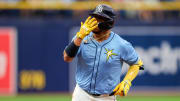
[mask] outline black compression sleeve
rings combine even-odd
[[[75,57],[78,51],[79,47],[80,46],[76,46],[74,43],[74,41],[73,41],[67,46],[66,46],[65,50],[68,56],[71,57]]]

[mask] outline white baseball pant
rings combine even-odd
[[[110,96],[107,94],[102,95],[98,96],[94,96],[89,94],[86,92],[81,88],[77,85],[76,86],[72,96],[72,101],[117,101],[116,98],[116,96]]]

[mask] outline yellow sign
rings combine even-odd
[[[41,89],[45,88],[46,84],[46,77],[44,72],[40,70],[22,70],[20,73],[20,77],[19,81],[20,81],[19,85],[21,89],[25,90],[30,89],[43,90]]]
[[[35,0],[25,0],[27,1],[22,1],[18,3],[11,3],[0,1],[0,9],[24,9],[41,10],[50,10],[48,9],[55,10],[91,10],[95,8],[98,4],[106,4],[111,5],[114,9],[119,10],[178,10],[179,12],[180,8],[180,2],[177,0],[178,1],[168,2],[154,2],[156,3],[151,2],[137,1],[132,1],[134,0],[127,2],[110,2],[94,1],[81,1],[77,2],[67,3],[60,2],[57,0],[50,2],[46,2],[46,0],[39,0],[41,1]]]

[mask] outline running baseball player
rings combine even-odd
[[[68,62],[72,61],[74,57],[77,57],[77,62],[76,81],[77,84],[73,93],[72,101],[116,101],[116,95],[126,96],[131,86],[132,81],[137,75],[140,69],[142,68],[143,64],[141,60],[138,56],[131,44],[122,38],[117,34],[111,31],[112,26],[113,28],[115,17],[115,13],[113,9],[109,5],[101,4],[96,7],[95,9],[86,20],[85,22],[81,22],[81,26],[79,31],[68,46],[64,49],[64,61]],[[120,78],[121,71],[123,63],[124,62],[130,65],[129,69],[124,79],[122,81]]]

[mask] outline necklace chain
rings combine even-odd
[[[106,36],[107,35],[109,34],[107,32],[106,34],[98,38],[94,38],[93,36],[93,40],[94,39],[97,41],[102,38]]]

